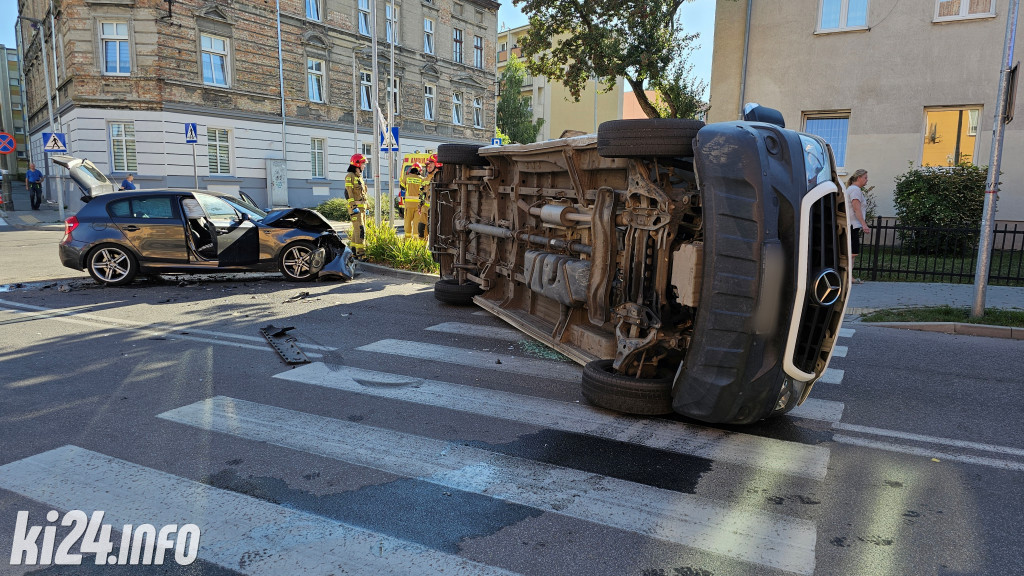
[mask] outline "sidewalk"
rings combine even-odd
[[[57,204],[48,202],[44,199],[39,210],[32,210],[29,193],[23,181],[13,181],[12,186],[12,200],[13,206],[6,206],[7,216],[0,215],[0,219],[6,222],[0,222],[0,229],[6,225],[18,228],[28,227],[57,230],[64,230],[64,223],[60,218]],[[66,217],[73,214],[66,213]]]

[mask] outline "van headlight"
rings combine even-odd
[[[808,192],[819,184],[831,180],[829,157],[825,149],[819,141],[809,136],[801,134],[800,139],[803,152],[806,178]]]

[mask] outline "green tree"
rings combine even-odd
[[[522,96],[522,89],[526,69],[523,63],[511,54],[499,80],[500,94],[497,109],[497,130],[503,134],[503,144],[507,137],[512,143],[534,143],[545,119],[541,118],[534,122],[532,118],[532,111],[528,99]]]
[[[691,117],[707,107],[702,101],[703,85],[690,79],[686,58],[698,34],[684,34],[676,12],[685,0],[512,0],[530,20],[530,28],[519,42],[531,73],[562,82],[578,102],[586,83],[595,77],[606,80],[606,91],[614,88],[616,78],[621,77],[630,84],[642,109],[648,117]],[[648,86],[658,91],[662,101],[662,110],[649,100],[644,90]]]

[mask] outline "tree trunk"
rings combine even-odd
[[[644,89],[642,81],[638,81],[631,78],[626,78],[633,90],[635,96],[642,111],[646,114],[648,118],[659,118],[662,116],[654,107],[649,100]]]

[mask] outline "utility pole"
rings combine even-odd
[[[399,97],[395,84],[395,46],[397,42],[398,29],[398,22],[394,0],[391,0],[391,8],[389,24],[391,31],[390,43],[389,98],[388,106],[389,114],[388,120],[389,136],[387,141],[391,144],[390,136],[393,132],[394,120],[397,102]],[[388,213],[388,227],[392,228],[394,224],[394,215],[390,212],[394,209],[392,200],[395,196],[399,180],[398,167],[399,152],[389,150],[388,157],[389,189],[386,197]],[[405,231],[405,236],[410,236],[410,231]],[[385,208],[381,207],[382,214]]]
[[[371,18],[372,22],[371,29],[372,69],[371,81],[373,114],[374,120],[374,138],[379,139],[381,134],[380,125],[380,117],[378,81],[379,70],[378,66],[377,41],[377,0],[371,0]],[[378,152],[373,163],[374,181],[374,191],[373,195],[375,208],[375,224],[379,226],[381,218],[380,187],[380,159],[379,146],[377,146]]]
[[[985,191],[984,205],[977,259],[978,263],[975,278],[975,297],[970,317],[979,318],[984,315],[986,293],[990,266],[990,261],[998,188],[1003,139],[1007,114],[1007,102],[1010,86],[1009,82],[1014,52],[1015,33],[1019,9],[1019,0],[1010,0],[1000,75],[999,85],[994,116],[992,145]]]

